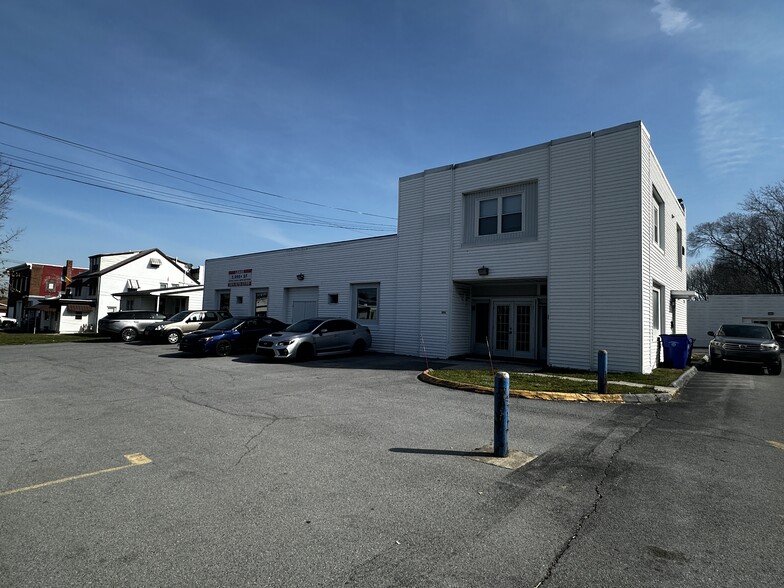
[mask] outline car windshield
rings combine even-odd
[[[316,319],[304,319],[284,329],[288,332],[303,333],[312,331],[320,325],[324,321]]]
[[[245,321],[241,319],[233,318],[229,318],[231,319],[226,319],[217,323],[211,327],[210,326],[210,330],[231,330]]]
[[[731,337],[758,339],[773,339],[772,334],[767,326],[759,325],[723,325],[719,331],[719,334],[724,336]]]
[[[184,320],[191,312],[192,311],[183,311],[172,316],[168,319],[167,320],[171,322],[179,322]]]

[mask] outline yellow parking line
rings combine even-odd
[[[114,467],[92,472],[85,473],[61,479],[46,482],[26,487],[3,491],[0,491],[0,497],[17,493],[41,488],[57,484],[76,480],[93,476],[117,471],[140,465],[151,463],[152,460],[140,453],[136,453],[123,455],[131,463],[124,465]]]
[[[784,443],[779,442],[777,441],[769,440],[768,443],[771,446],[779,449],[784,450]]]

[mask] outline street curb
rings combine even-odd
[[[605,403],[652,404],[668,402],[674,399],[681,389],[697,372],[696,366],[692,366],[669,387],[654,387],[654,393],[634,394],[623,394],[571,393],[509,389],[510,396],[530,399],[567,401],[576,402],[596,402]],[[494,394],[494,388],[484,386],[465,384],[442,379],[432,375],[432,369],[428,369],[418,375],[420,381],[430,384],[453,389],[484,394]]]

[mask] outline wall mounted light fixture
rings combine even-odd
[[[477,269],[478,275],[483,276],[487,276],[489,273],[489,268],[485,266],[483,266]]]
[[[305,276],[303,273],[300,273],[296,276],[297,280],[302,281],[304,280]]]

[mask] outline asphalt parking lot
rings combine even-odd
[[[499,489],[514,472],[471,459],[479,447],[493,444],[493,397],[429,386],[415,378],[426,367],[424,359],[371,354],[294,364],[264,362],[251,355],[218,358],[185,356],[168,346],[137,343],[74,343],[1,348],[0,357],[0,586],[132,585],[137,586],[209,585],[316,586],[379,584],[378,577],[389,577],[389,585],[411,562],[448,557],[447,552],[479,539],[492,521],[504,521],[510,497]],[[610,405],[547,402],[511,398],[509,448],[540,455],[618,409]],[[430,361],[430,368],[450,364]]]

